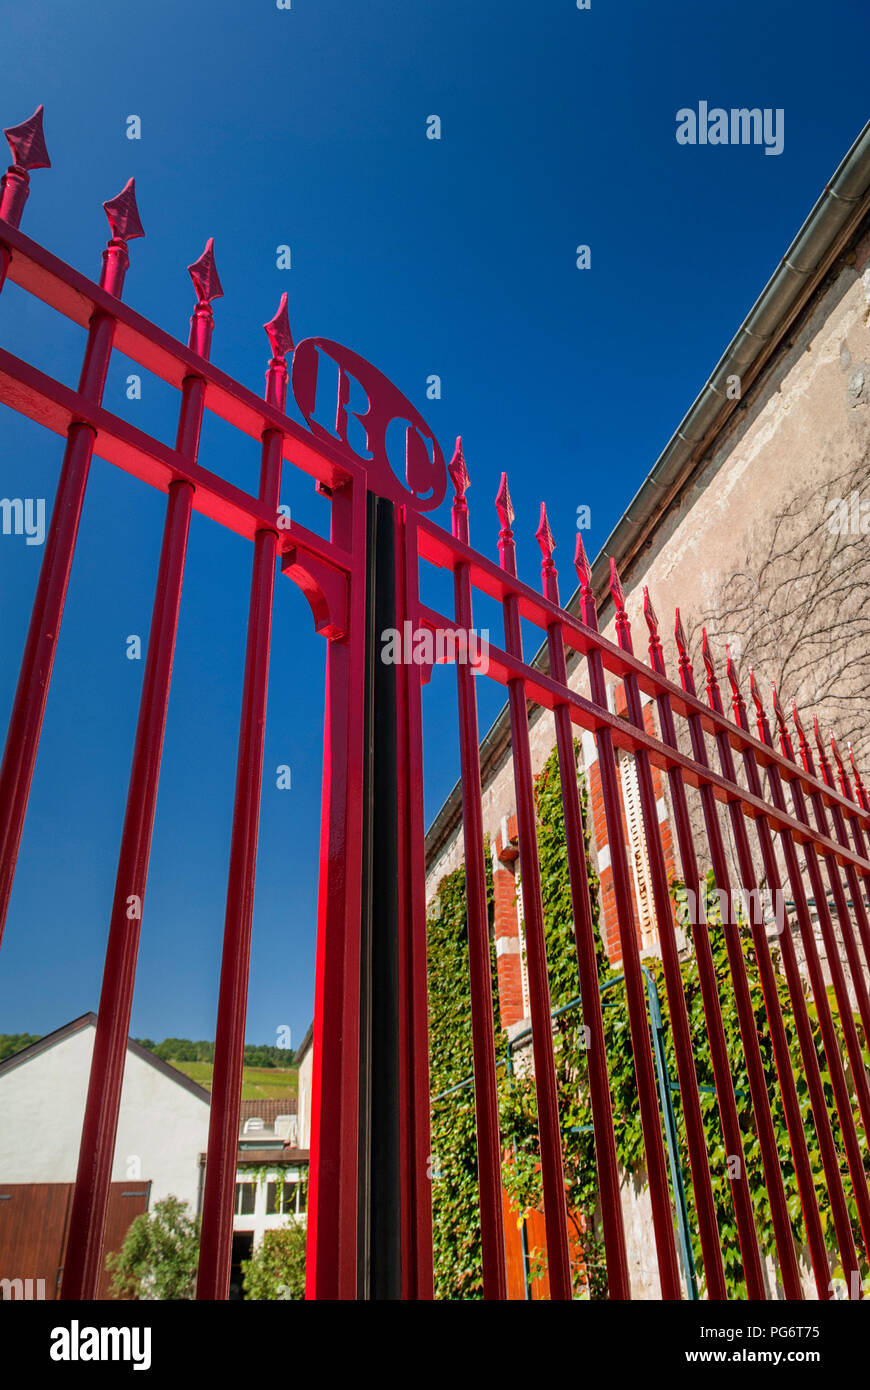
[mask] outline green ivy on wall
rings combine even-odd
[[[441,881],[428,922],[433,1207],[436,1297],[462,1299],[482,1297],[474,1105],[464,868]],[[595,1298],[608,1296],[600,1223],[582,1008],[570,1008],[554,1020],[554,1043],[568,1210],[577,1257],[574,1262],[575,1294]],[[558,762],[554,751],[537,780],[535,796],[551,1005],[555,1011],[580,996]],[[493,943],[492,966],[501,1135],[504,1148],[503,1180],[519,1222],[530,1209],[542,1209],[534,1082],[530,1067],[509,1065],[506,1036],[498,1023],[498,994]],[[776,1263],[776,1250],[725,940],[712,873],[707,878],[708,926],[744,1150],[745,1172],[740,1180],[749,1184],[760,1249]],[[624,987],[614,982],[603,995],[603,1015],[617,1154],[622,1167],[643,1182],[644,1149]],[[806,1236],[753,943],[747,926],[738,928],[771,1105],[789,1213],[796,1242],[803,1249]],[[746,1298],[729,1178],[729,1165],[714,1091],[700,1092],[707,1148],[729,1298]],[[777,984],[825,1237],[832,1253],[832,1274],[836,1275],[836,1239],[786,980],[777,972]],[[680,968],[699,1086],[713,1088],[713,1074],[695,956],[691,950]],[[809,1017],[850,1213],[859,1249],[860,1229],[816,1011],[809,1000]],[[703,1267],[680,1096],[673,1094],[694,1258],[703,1295]],[[614,979],[599,931],[598,880],[590,862],[588,833],[584,831],[600,984]],[[665,1052],[672,1079],[677,1071],[661,962],[653,956],[644,961],[658,986],[665,1029]],[[545,1251],[529,1251],[532,1277],[546,1267]],[[870,1170],[866,1138],[854,1107],[866,1170]],[[587,801],[584,779],[577,774],[585,828]],[[672,882],[672,895],[677,905],[685,899],[683,884]],[[492,888],[488,854],[488,901],[492,919]],[[836,1007],[833,1019],[844,1051]]]

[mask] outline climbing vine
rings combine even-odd
[[[464,1299],[482,1297],[474,1106],[464,871],[462,867],[441,881],[428,920],[433,1193],[436,1297]],[[536,782],[535,799],[551,1005],[555,1013],[553,1033],[567,1203],[571,1225],[575,1295],[597,1299],[607,1295],[587,1070],[587,1039],[581,1007],[569,1007],[580,995],[558,761],[554,751]],[[622,1169],[645,1183],[644,1150],[624,985],[610,966],[599,931],[598,880],[590,861],[588,833],[584,830],[617,1154]],[[729,1298],[747,1298],[730,1188],[738,1157],[727,1153],[721,1129],[696,959],[690,942],[681,970],[699,1087],[706,1142]],[[707,923],[743,1143],[745,1170],[735,1177],[749,1186],[760,1250],[776,1264],[776,1248],[723,928],[712,873],[707,880]],[[532,1209],[542,1209],[534,1081],[531,1068],[512,1059],[496,1012],[493,1019],[499,1082],[499,1115],[504,1156],[502,1178],[518,1222]],[[806,1236],[753,942],[745,922],[737,927],[764,1068],[789,1213],[798,1248],[805,1248]],[[788,988],[778,970],[777,986],[826,1241],[832,1253],[832,1274],[836,1275],[836,1239]],[[808,999],[808,1012],[851,1218],[860,1249],[860,1230],[816,1009]],[[678,1090],[672,1089],[693,1256],[703,1296],[703,1268],[685,1130]],[[652,956],[644,961],[658,988],[663,1016],[665,1057],[672,1082],[678,1076],[661,961]],[[545,1251],[529,1251],[532,1278],[546,1268]],[[684,885],[674,879],[670,891],[677,907],[685,901]],[[587,804],[585,782],[577,774],[585,828]],[[870,1168],[865,1137],[856,1113],[866,1168]],[[832,1011],[842,1051],[844,1042],[834,999]],[[493,946],[492,965],[495,1009],[498,997]],[[491,876],[487,895],[492,916]]]

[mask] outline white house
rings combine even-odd
[[[71,1183],[75,1181],[90,1066],[96,1029],[97,1015],[91,1011],[0,1063],[0,1183]],[[198,1156],[207,1146],[210,1093],[182,1073],[133,1041],[128,1041],[112,1177],[113,1182],[150,1183],[149,1206],[171,1194],[187,1202],[191,1213],[197,1212],[200,1171]]]
[[[91,1011],[0,1063],[0,1280],[44,1282],[44,1298],[56,1297],[63,1259],[97,1020]],[[133,1040],[128,1041],[107,1219],[105,1250],[118,1250],[133,1218],[170,1194],[185,1202],[191,1216],[201,1212],[209,1122],[210,1092]],[[240,1261],[249,1256],[267,1231],[306,1217],[308,1150],[299,1146],[296,1097],[241,1101],[233,1243],[231,1297],[241,1297]],[[100,1297],[111,1296],[106,1274],[100,1285]],[[26,1296],[0,1288],[0,1297]]]
[[[295,1059],[298,1069],[298,1141],[301,1147],[307,1150],[310,1149],[311,1115],[312,1082],[313,1074],[313,1022],[309,1027],[296,1053]]]

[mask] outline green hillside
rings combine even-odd
[[[294,1067],[284,1069],[252,1067],[243,1068],[242,1099],[278,1099],[297,1095],[298,1070]],[[181,1061],[167,1058],[174,1067],[208,1090],[212,1088],[213,1063],[202,1061]]]

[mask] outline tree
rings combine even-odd
[[[865,715],[867,686],[870,679],[870,551],[865,501],[858,519],[854,500],[864,496],[868,466],[864,460],[830,480],[823,497],[816,482],[800,491],[774,519],[771,528],[753,536],[744,553],[735,555],[735,571],[717,587],[707,608],[684,614],[692,647],[696,645],[704,624],[718,654],[729,641],[741,677],[752,665],[767,702],[766,681],[775,680],[786,708],[795,697],[808,725],[808,715],[818,713],[823,730],[832,722],[843,745],[850,739],[860,765],[870,756],[870,732]]]
[[[305,1296],[306,1227],[294,1219],[286,1228],[267,1230],[250,1260],[242,1261],[244,1297],[248,1300],[301,1300]]]
[[[171,1195],[156,1204],[151,1213],[142,1213],[132,1221],[120,1252],[107,1255],[107,1268],[113,1277],[113,1292],[116,1297],[139,1300],[173,1300],[194,1299],[199,1250],[199,1218],[189,1218],[185,1202]]]

